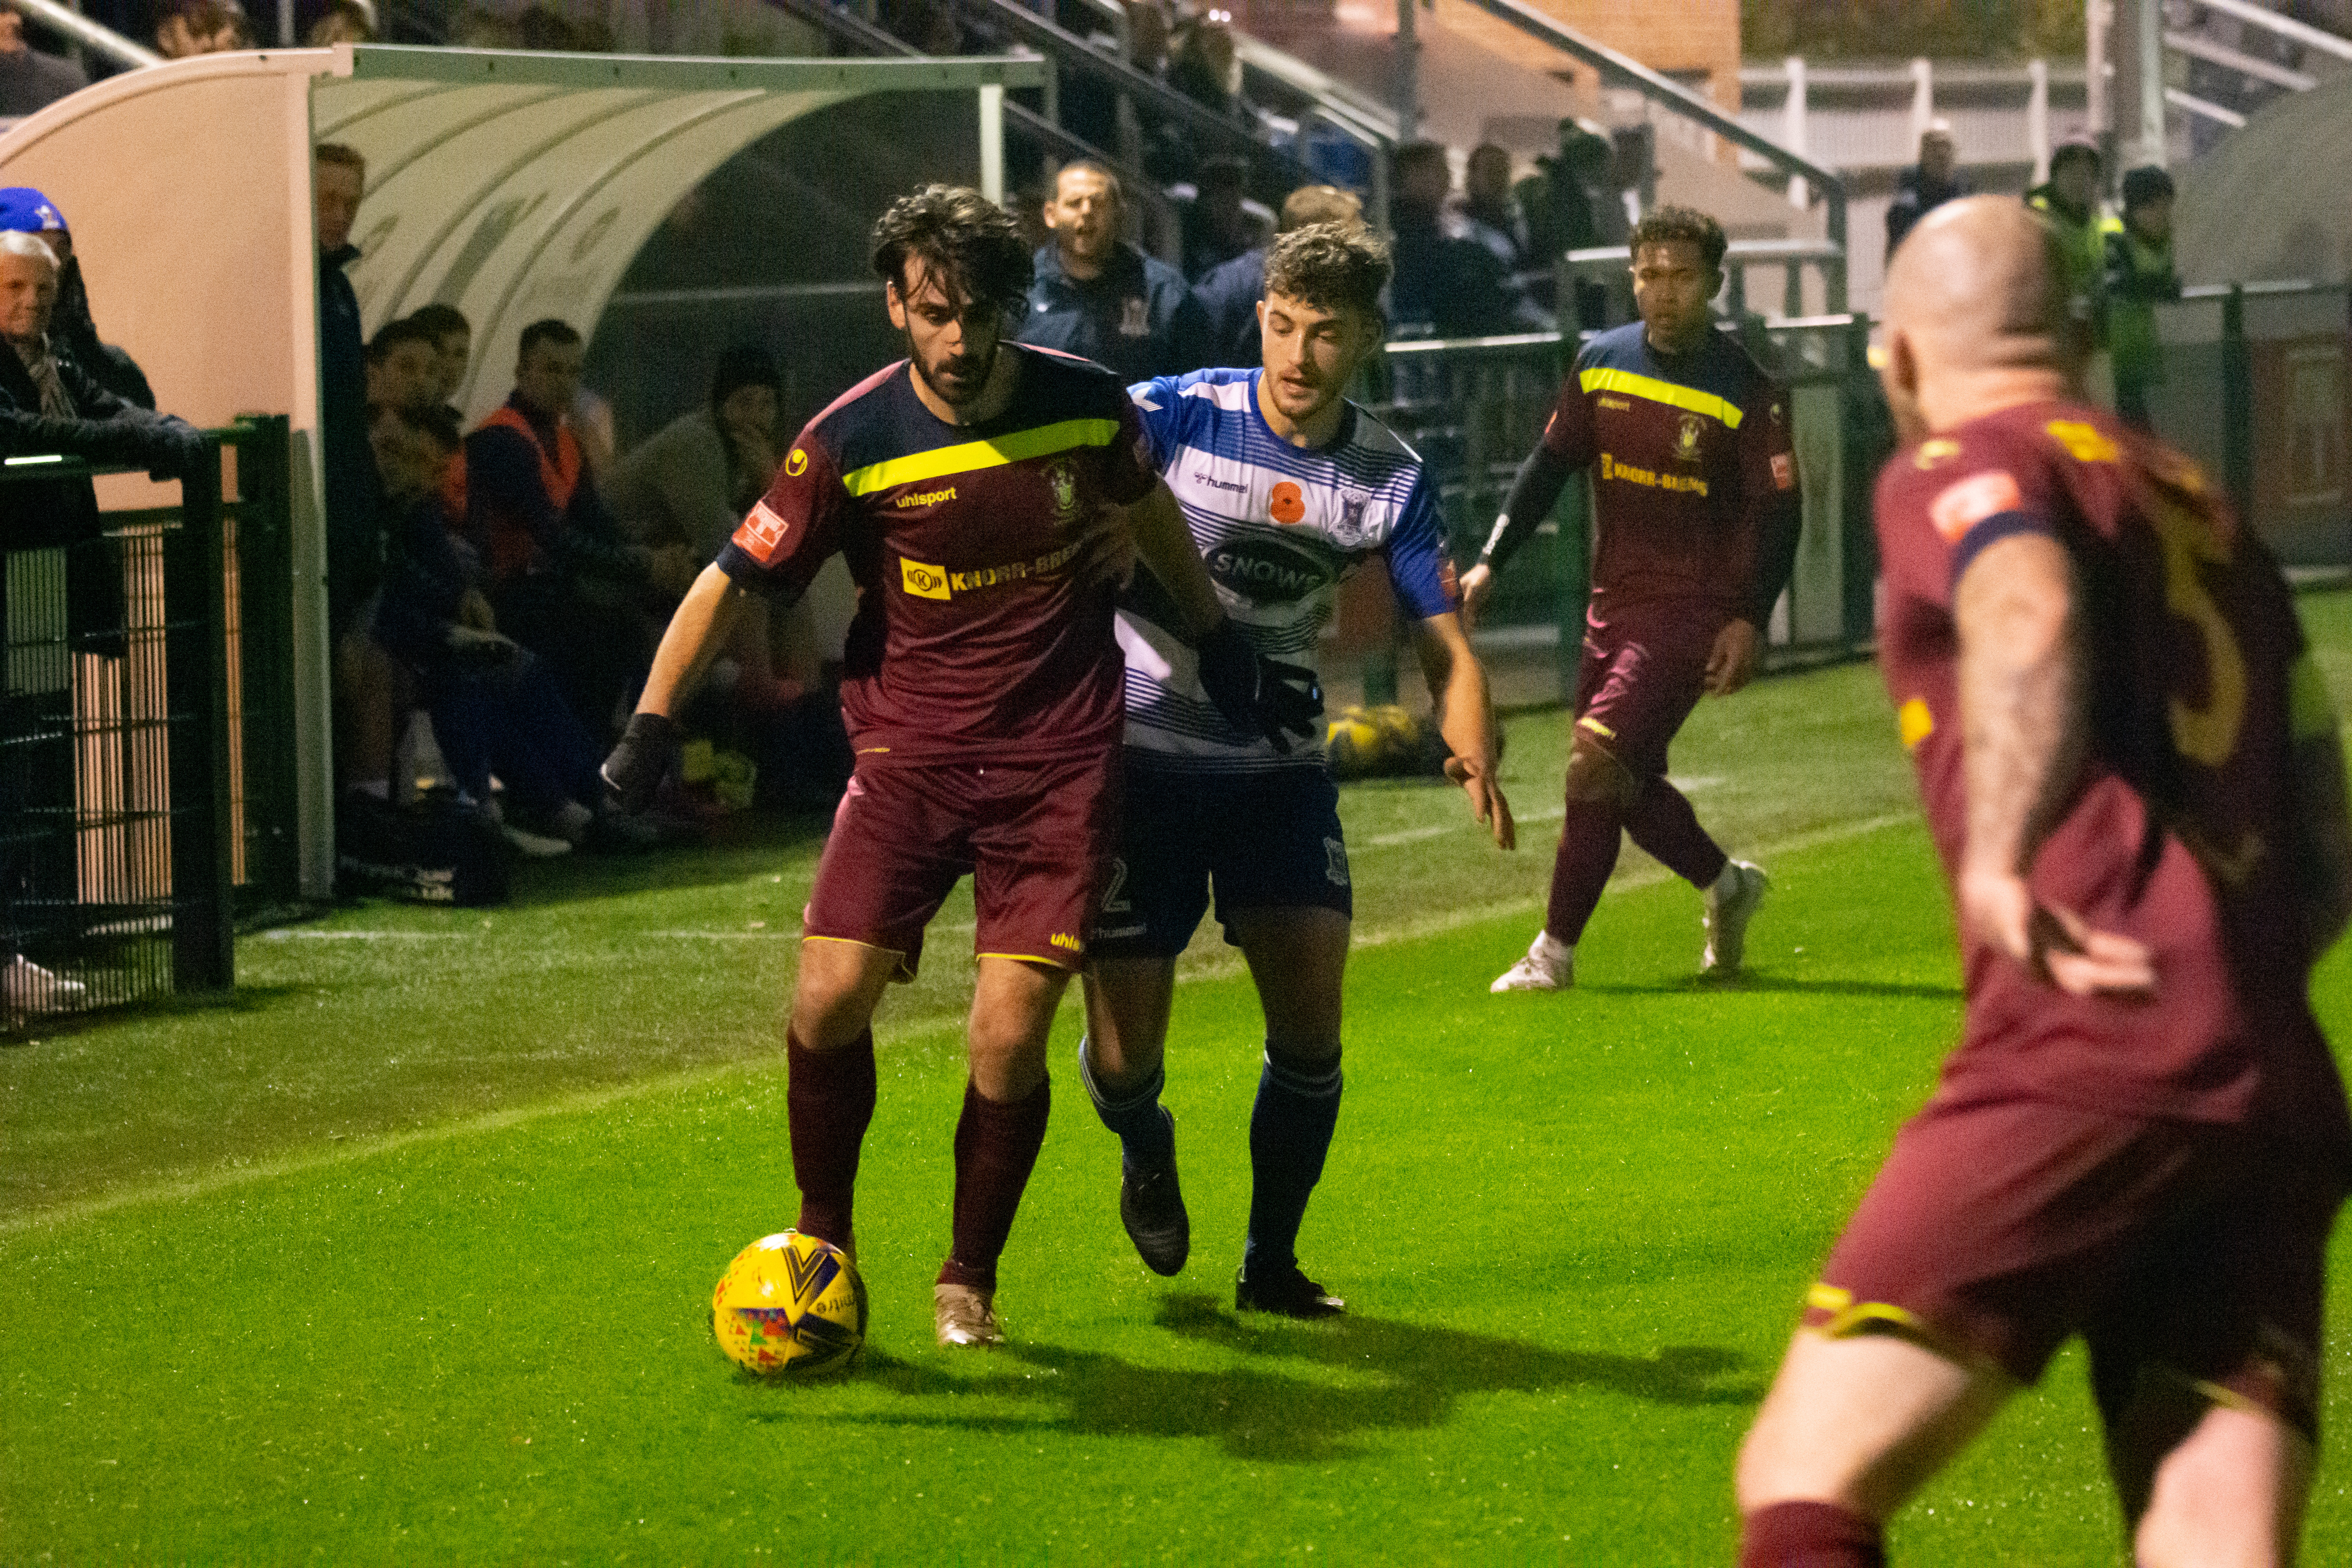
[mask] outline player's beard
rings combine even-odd
[[[954,383],[944,382],[916,348],[909,333],[908,358],[915,372],[940,400],[959,409],[979,402],[987,388],[1003,342],[1001,335],[992,339],[984,354],[974,354],[968,352],[946,357],[938,368],[943,373],[952,374]]]

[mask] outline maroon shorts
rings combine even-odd
[[[2315,1438],[2325,1260],[2340,1185],[2243,1129],[2122,1116],[2046,1101],[2015,1100],[1951,1106],[1934,1100],[1907,1124],[1809,1293],[1806,1324],[1830,1334],[1902,1331],[1958,1357],[1994,1363],[2021,1383],[2033,1383],[2066,1338],[2081,1332],[2091,1354],[2095,1395],[2111,1423],[2149,1375],[2186,1384],[2213,1402],[2264,1409]]]
[[[1590,732],[1628,772],[1640,778],[1665,773],[1669,744],[1704,692],[1706,665],[1725,617],[1712,605],[1668,603],[1615,610],[1605,623],[1589,621],[1584,637],[1576,706],[1578,728]]]
[[[1076,969],[1085,958],[1092,915],[1117,841],[1121,753],[1117,744],[1048,763],[1016,765],[863,762],[853,777],[835,817],[804,915],[804,937],[859,943],[899,954],[898,981],[911,981],[919,965],[925,927],[961,876],[975,878],[976,952]]]

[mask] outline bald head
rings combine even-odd
[[[1986,396],[2002,397],[2018,384],[2031,386],[2033,395],[2061,395],[2071,389],[2082,358],[2082,333],[2071,312],[2065,268],[2056,237],[2038,216],[2015,199],[1986,195],[1940,205],[1912,231],[1894,258],[1885,289],[1887,390],[1900,416],[1912,402],[1932,429],[1958,422],[1937,413],[1944,405],[1971,405]]]

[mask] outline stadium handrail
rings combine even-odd
[[[65,37],[80,47],[125,68],[136,68],[163,63],[163,56],[80,15],[78,11],[51,0],[0,0],[1,4]]]
[[[1114,89],[1150,105],[1158,112],[1257,163],[1271,164],[1274,171],[1295,185],[1314,178],[1295,156],[1269,144],[1247,127],[1202,105],[1174,87],[1121,59],[1114,59],[1070,32],[1009,0],[955,0],[956,6],[1048,56],[1056,66],[1097,78]]]
[[[1172,233],[1177,220],[1173,205],[1142,171],[1066,130],[1056,121],[1008,99],[1002,108],[1007,122],[1066,160],[1092,160],[1114,167],[1128,176],[1128,185],[1158,216],[1160,226]],[[770,4],[825,32],[834,38],[875,57],[922,58],[920,50],[855,12],[820,0],[769,0]]]
[[[1829,301],[1832,311],[1845,309],[1847,289],[1843,259],[1849,249],[1847,190],[1842,176],[1777,144],[1690,89],[1569,27],[1521,0],[1466,0],[1470,4],[1595,68],[1604,79],[1633,88],[1658,106],[1697,123],[1701,127],[1753,153],[1821,194],[1825,204],[1829,242],[1836,247],[1840,260],[1829,269]]]

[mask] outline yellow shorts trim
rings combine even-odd
[[[892,977],[892,983],[904,984],[911,983],[917,976],[916,968],[908,961],[906,952],[859,940],[813,933],[803,933],[803,942],[828,942],[859,947],[869,951],[889,954],[898,960],[897,971]]]
[[[975,952],[975,959],[994,958],[1043,965],[1063,970],[1076,970],[1084,955],[1048,956],[1027,952]]]

